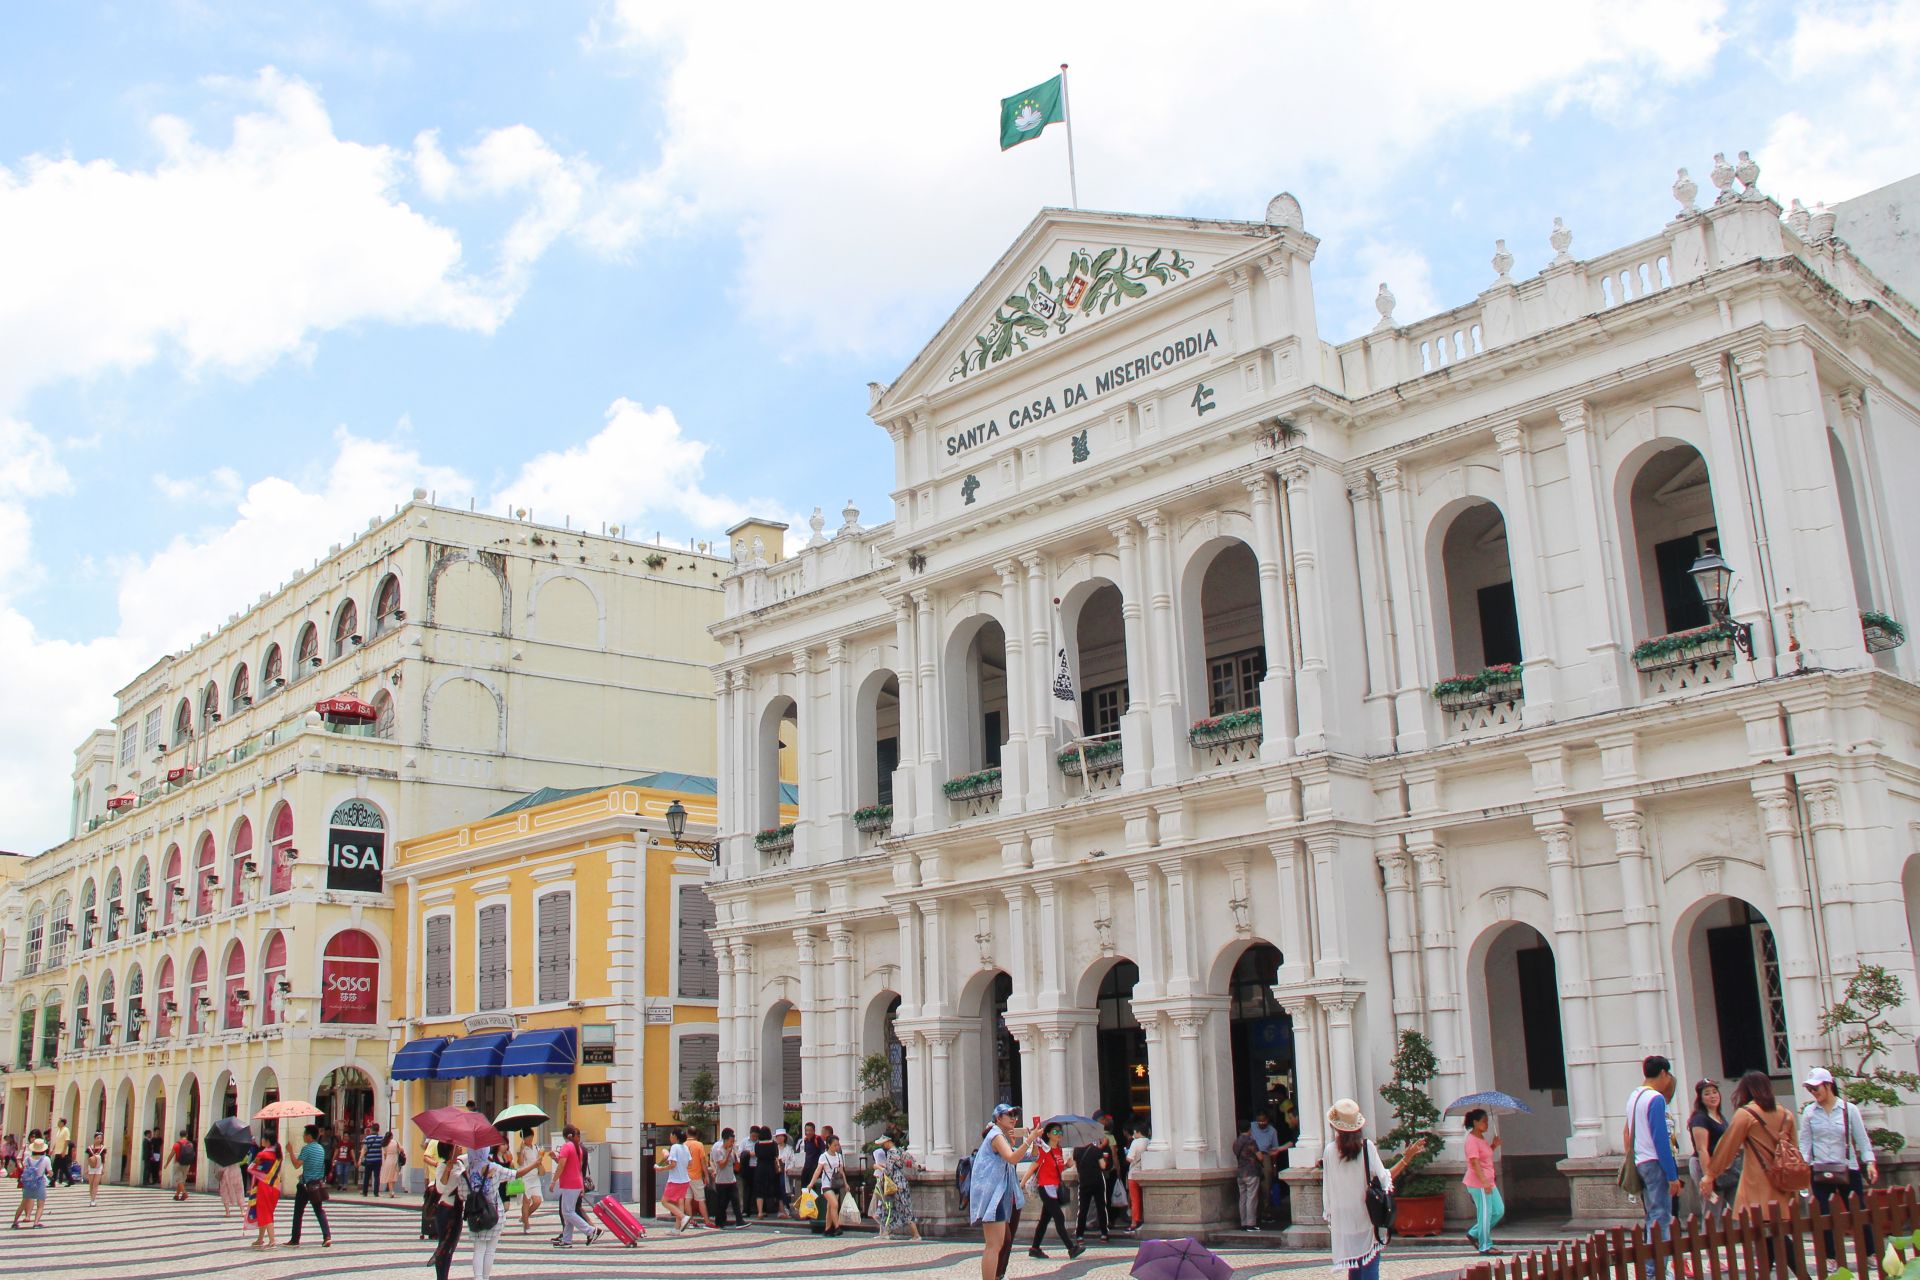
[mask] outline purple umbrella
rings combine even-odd
[[[1192,1238],[1148,1240],[1140,1246],[1129,1274],[1140,1280],[1228,1280],[1234,1270],[1227,1262]]]

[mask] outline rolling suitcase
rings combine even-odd
[[[635,1247],[646,1234],[645,1226],[623,1205],[613,1195],[603,1195],[592,1205],[592,1212],[596,1218],[615,1238],[628,1247]]]

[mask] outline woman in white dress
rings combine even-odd
[[[1333,1268],[1345,1271],[1349,1280],[1378,1280],[1382,1239],[1372,1223],[1365,1200],[1369,1181],[1380,1180],[1388,1193],[1393,1190],[1393,1180],[1413,1157],[1426,1148],[1424,1137],[1410,1146],[1391,1171],[1383,1165],[1372,1141],[1363,1136],[1366,1120],[1355,1101],[1343,1098],[1328,1110],[1326,1120],[1335,1137],[1324,1149],[1322,1163],[1324,1217],[1330,1228]]]

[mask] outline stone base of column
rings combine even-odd
[[[1322,1171],[1317,1168],[1290,1168],[1275,1175],[1288,1186],[1291,1224],[1279,1236],[1286,1248],[1325,1248],[1330,1242],[1330,1234],[1324,1218]]]
[[[1616,1154],[1608,1156],[1563,1159],[1555,1166],[1567,1180],[1570,1193],[1569,1228],[1582,1231],[1642,1222],[1645,1217],[1640,1202],[1629,1198],[1617,1183],[1621,1157]]]
[[[1203,1238],[1239,1230],[1236,1177],[1232,1169],[1149,1169],[1134,1175],[1141,1188],[1145,1220],[1142,1235],[1171,1237],[1192,1236]]]

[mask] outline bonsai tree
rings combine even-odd
[[[1843,1096],[1857,1105],[1893,1108],[1903,1104],[1902,1090],[1920,1090],[1920,1074],[1874,1063],[1895,1043],[1904,1044],[1904,1035],[1887,1019],[1887,1013],[1905,1003],[1901,980],[1880,965],[1863,965],[1849,980],[1841,999],[1824,1011],[1819,1024],[1822,1034],[1838,1036],[1842,1056],[1832,1069]],[[1894,1130],[1876,1127],[1868,1132],[1874,1148],[1894,1153],[1906,1146],[1905,1136]]]
[[[893,1095],[893,1075],[892,1064],[885,1054],[876,1052],[865,1056],[859,1067],[859,1085],[869,1098],[854,1114],[855,1123],[865,1128],[905,1133],[906,1114]]]
[[[1402,1030],[1391,1062],[1392,1078],[1378,1093],[1392,1111],[1396,1124],[1379,1139],[1382,1161],[1391,1167],[1405,1150],[1422,1137],[1429,1141],[1426,1149],[1414,1156],[1395,1188],[1400,1197],[1417,1197],[1443,1194],[1446,1180],[1436,1176],[1419,1173],[1436,1158],[1442,1139],[1432,1131],[1441,1117],[1427,1090],[1437,1071],[1437,1061],[1430,1040],[1417,1030]]]
[[[710,1137],[714,1136],[714,1127],[718,1113],[715,1078],[710,1071],[702,1070],[697,1073],[689,1083],[687,1095],[682,1101],[679,1108],[679,1116],[682,1122],[689,1125],[698,1125]]]

